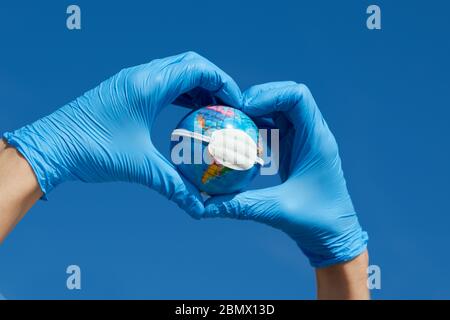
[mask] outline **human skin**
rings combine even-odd
[[[351,261],[324,268],[320,268],[316,269],[317,298],[321,300],[334,300],[338,299],[355,300],[366,300],[370,299],[370,295],[367,284],[368,252],[364,251],[363,253]]]
[[[0,243],[2,243],[6,237],[42,195],[42,193],[34,173],[29,164],[15,148],[6,145],[4,141],[0,139]],[[369,299],[369,292],[367,288],[367,278],[368,254],[366,250],[361,255],[350,261],[323,268],[316,269],[317,295],[318,299]]]
[[[10,232],[42,195],[36,178],[33,171],[28,163],[15,148],[8,147],[2,139],[0,142],[0,244]]]

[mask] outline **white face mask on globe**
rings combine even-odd
[[[264,165],[264,160],[258,157],[258,147],[254,140],[245,132],[241,130],[233,128],[225,128],[213,131],[210,136],[191,131],[184,129],[175,129],[172,133],[172,137],[187,137],[208,143],[208,152],[213,158],[215,162],[234,170],[247,170],[253,167],[256,163],[262,166]]]

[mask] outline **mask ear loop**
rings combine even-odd
[[[202,141],[208,143],[212,142],[211,141],[211,137],[203,135],[199,133],[191,131],[184,129],[175,129],[170,136],[175,137],[179,136],[191,138]],[[264,163],[265,163],[263,159],[259,157],[255,157],[255,162],[264,167]]]
[[[256,157],[255,162],[262,166],[264,166],[265,163],[263,159],[259,157]]]
[[[208,136],[203,135],[199,133],[190,131],[185,129],[176,129],[171,133],[172,137],[176,137],[179,136],[192,138],[196,140],[198,140],[209,143],[211,140],[212,139]]]

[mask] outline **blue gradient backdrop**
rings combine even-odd
[[[70,1],[0,1],[0,131],[12,130],[50,113],[124,67],[193,49],[207,57],[232,75],[243,89],[253,84],[278,80],[296,80],[309,86],[339,143],[348,184],[362,224],[369,233],[371,263],[379,265],[382,271],[382,288],[372,292],[374,298],[450,298],[450,259],[448,255],[450,215],[449,206],[450,154],[449,150],[450,28],[450,3],[446,1],[375,1],[382,9],[382,31],[369,31],[365,26],[367,1],[235,1],[75,1],[82,9],[82,31],[68,31],[65,25],[66,9]],[[294,243],[281,232],[256,223],[226,220],[194,221],[174,205],[154,192],[141,186],[121,183],[107,184],[67,183],[50,193],[50,201],[37,204],[0,248],[0,293],[9,298],[314,298],[314,273]],[[156,143],[167,155],[170,132],[185,110],[174,107],[164,110],[154,130]],[[66,266],[76,264],[82,268],[82,291],[66,290]],[[255,181],[255,187],[278,183],[273,176]]]

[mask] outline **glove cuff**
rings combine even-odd
[[[3,137],[9,145],[15,147],[30,165],[34,172],[41,190],[43,193],[42,200],[47,200],[47,194],[54,188],[63,181],[61,173],[56,168],[51,165],[51,161],[46,154],[49,148],[39,135],[34,134],[32,129],[31,131],[28,126],[12,132],[7,132],[3,134]]]
[[[316,268],[322,268],[352,260],[364,252],[367,248],[368,238],[368,234],[359,227],[353,233],[335,241],[328,249],[326,254],[318,254],[308,251],[307,249],[301,248],[302,250],[309,259],[311,265]]]

